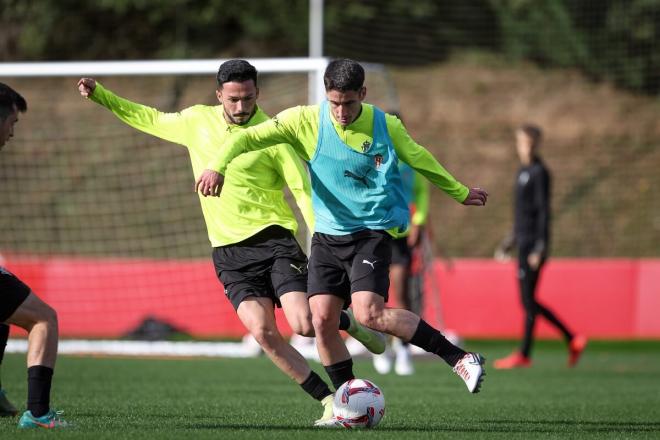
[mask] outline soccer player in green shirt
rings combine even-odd
[[[61,412],[50,408],[50,392],[57,354],[58,340],[58,321],[56,311],[43,301],[25,284],[21,280],[6,269],[0,265],[0,363],[3,357],[9,331],[9,324],[19,326],[28,332],[27,374],[28,382],[27,410],[23,413],[18,423],[19,428],[65,428],[70,425],[61,417]],[[14,126],[18,121],[19,113],[27,112],[27,102],[20,94],[5,84],[0,83],[0,150],[14,134]],[[0,414],[7,416],[15,416],[18,412],[7,399],[4,390],[0,389]]]
[[[213,251],[213,259],[217,274],[224,286],[226,294],[242,322],[276,366],[293,379],[311,396],[322,402],[325,414],[318,422],[332,418],[332,393],[322,379],[311,369],[301,354],[285,341],[276,326],[274,308],[280,305],[294,332],[306,336],[315,335],[306,293],[307,273],[307,258],[294,238],[297,227],[295,216],[284,198],[283,186],[288,185],[300,208],[307,224],[311,227],[313,223],[308,176],[289,144],[273,143],[267,148],[244,155],[226,170],[226,189],[218,200],[199,197]],[[78,83],[80,93],[110,110],[125,123],[142,131],[186,147],[190,155],[194,176],[198,177],[206,164],[231,134],[268,120],[268,116],[258,107],[257,70],[245,60],[230,60],[220,66],[217,76],[217,98],[221,106],[196,105],[175,113],[166,113],[119,97],[91,78],[82,78]],[[338,326],[366,345],[371,351],[380,352],[384,351],[384,337],[358,324],[350,314],[344,313]]]
[[[411,289],[411,284],[413,256],[417,249],[420,249],[423,242],[423,231],[428,215],[430,193],[428,180],[404,162],[399,161],[399,172],[402,181],[405,200],[411,208],[409,235],[392,240],[392,252],[390,270],[390,277],[391,291],[398,307],[421,314],[421,299],[417,301],[420,289]],[[391,370],[393,359],[395,373],[402,376],[413,375],[414,369],[409,343],[398,339],[394,338],[390,347],[383,354],[373,354],[373,366],[379,374],[387,374]],[[398,114],[390,112],[392,114],[400,118]]]
[[[398,118],[386,114],[374,106],[365,103],[364,70],[356,61],[342,59],[329,62],[324,77],[327,100],[319,105],[295,107],[285,110],[270,120],[234,134],[217,151],[216,156],[197,180],[196,187],[204,196],[218,195],[224,182],[223,175],[232,161],[244,153],[281,142],[289,143],[300,157],[307,162],[311,177],[315,225],[309,264],[308,292],[320,358],[335,387],[354,377],[350,356],[336,328],[341,310],[351,303],[357,320],[368,327],[397,337],[438,355],[448,363],[465,382],[470,393],[478,392],[484,374],[482,357],[476,353],[467,353],[452,344],[439,332],[415,314],[407,310],[384,308],[388,293],[391,238],[404,235],[408,228],[409,212],[405,202],[397,165],[399,160],[404,161],[457,201],[465,205],[483,206],[487,199],[486,191],[461,184],[439,164],[427,150],[413,141]]]

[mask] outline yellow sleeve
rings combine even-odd
[[[413,202],[415,207],[415,211],[410,222],[415,225],[423,225],[426,223],[428,215],[430,202],[430,189],[428,180],[424,179],[419,173],[415,172],[413,179]]]
[[[224,174],[227,166],[233,159],[244,152],[267,148],[273,145],[284,143],[292,145],[293,150],[303,159],[308,161],[311,157],[304,143],[298,139],[298,129],[302,117],[304,106],[300,106],[287,109],[267,121],[232,134],[218,151],[217,156],[209,163],[208,168]]]
[[[302,214],[309,231],[314,231],[314,217],[311,196],[311,186],[308,174],[300,159],[296,154],[291,146],[287,144],[281,144],[276,150],[275,163],[279,173],[283,178],[290,189]]]
[[[412,139],[399,119],[391,115],[387,115],[386,120],[389,134],[394,144],[394,147],[398,157],[429,180],[433,184],[444,191],[451,197],[457,201],[462,203],[467,197],[469,193],[469,189],[464,185],[456,180],[433,156],[428,150],[418,144]]]
[[[90,97],[91,100],[105,107],[115,114],[118,118],[130,126],[151,135],[153,135],[171,142],[185,145],[186,135],[186,123],[184,118],[181,113],[166,113],[158,111],[157,109],[133,102],[118,96],[97,82],[94,92]]]

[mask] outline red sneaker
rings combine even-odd
[[[569,352],[568,367],[574,367],[577,363],[587,344],[587,337],[580,335],[576,335],[569,343]]]
[[[530,359],[519,352],[515,352],[504,358],[499,359],[494,361],[494,368],[498,369],[502,369],[523,368],[530,367],[532,363]]]

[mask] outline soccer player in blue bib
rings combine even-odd
[[[271,120],[232,135],[218,151],[217,156],[197,180],[197,188],[205,195],[217,195],[221,189],[227,165],[236,157],[245,152],[281,142],[289,143],[308,166],[311,177],[315,225],[309,262],[308,291],[320,358],[335,387],[354,377],[351,358],[337,330],[340,312],[351,303],[356,319],[367,327],[395,336],[443,358],[465,382],[470,392],[478,392],[484,374],[482,357],[476,353],[468,353],[450,343],[442,334],[411,311],[385,308],[389,285],[389,271],[392,239],[404,235],[408,229],[409,213],[397,164],[401,159],[463,205],[483,206],[487,199],[487,191],[462,185],[442,167],[426,149],[413,141],[399,119],[363,102],[366,96],[364,69],[356,61],[340,58],[329,63],[324,74],[326,100],[320,105],[302,106],[286,109]]]

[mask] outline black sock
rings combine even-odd
[[[28,396],[27,409],[31,412],[33,416],[38,417],[45,415],[50,410],[50,392],[53,373],[53,369],[45,366],[37,365],[28,368]]]
[[[347,359],[349,360],[342,361],[335,364],[324,367],[334,386],[336,391],[342,384],[349,380],[356,378],[353,373],[353,364],[352,359]]]
[[[428,352],[433,353],[439,356],[453,368],[466,353],[460,348],[454,345],[450,342],[437,330],[428,325],[424,320],[420,319],[418,326],[413,336],[409,342],[412,344],[421,348]]]
[[[305,381],[300,385],[303,389],[306,392],[315,399],[320,401],[332,393],[326,383],[312,370],[309,375]]]
[[[5,324],[0,324],[0,364],[2,364],[3,359],[9,334],[9,325]],[[0,389],[2,389],[2,384],[0,379]]]
[[[346,311],[342,311],[340,315],[339,324],[339,330],[344,330],[344,331],[348,329],[350,325],[350,319]]]

